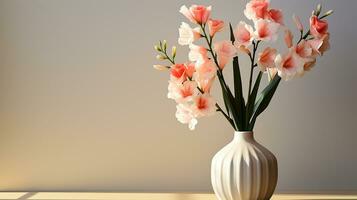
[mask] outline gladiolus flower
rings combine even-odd
[[[307,41],[310,45],[313,50],[313,53],[321,55],[330,48],[329,38],[329,34],[325,34],[322,38],[317,38],[310,40]]]
[[[328,25],[327,21],[323,20],[320,20],[317,16],[313,15],[310,19],[310,32],[313,36],[317,38],[321,38],[325,35],[327,34],[328,29]]]
[[[217,32],[221,31],[224,27],[224,22],[221,20],[216,20],[211,19],[207,21],[209,22],[208,23],[209,33],[212,38]]]
[[[181,83],[186,80],[186,73],[185,75],[186,70],[186,66],[183,64],[176,64],[171,67],[170,76],[171,74],[171,80],[176,82]]]
[[[175,81],[176,83],[180,83],[184,82],[187,78],[187,77],[192,78],[193,74],[195,71],[195,64],[191,63],[189,64],[176,64],[171,67],[170,76],[172,81]]]
[[[175,107],[177,108],[176,114],[175,114],[178,121],[184,124],[188,124],[190,130],[194,130],[196,125],[197,125],[198,121],[197,120],[193,115],[192,110],[187,106],[189,105],[179,104]]]
[[[219,67],[222,69],[224,68],[228,61],[236,55],[236,48],[233,46],[231,41],[222,41],[214,44],[214,48],[217,54]]]
[[[304,40],[302,40],[295,48],[295,50],[296,54],[302,58],[305,58],[306,59],[311,57],[312,55],[312,49],[310,45]]]
[[[198,79],[196,80],[198,83],[199,88],[205,93],[210,93],[210,90],[215,79],[215,76],[209,79]]]
[[[240,48],[242,46],[248,47],[251,43],[254,38],[253,28],[249,25],[242,21],[241,20],[234,31],[235,40],[234,45],[236,48]]]
[[[197,88],[197,83],[194,81],[186,81],[182,84],[179,84],[175,82],[171,81],[169,81],[168,92],[167,98],[175,100],[178,103],[183,103],[192,100],[193,97],[197,95],[198,95],[199,92]]]
[[[204,60],[207,59],[207,49],[201,46],[196,45],[192,44],[189,45],[190,50],[189,55],[189,60],[192,61]]]
[[[283,18],[283,14],[281,10],[273,9],[272,9],[268,11],[269,17],[271,20],[281,25],[284,25]]]
[[[209,116],[215,113],[216,111],[215,103],[216,103],[212,97],[208,94],[202,94],[195,97],[192,111],[193,111],[194,116],[197,117]]]
[[[258,61],[258,65],[263,72],[267,70],[267,68],[274,68],[275,66],[275,61],[277,50],[269,47],[267,47],[263,52],[259,54]]]
[[[211,11],[211,6],[206,7],[202,5],[193,5],[188,9],[184,4],[180,9],[180,13],[181,13],[186,17],[193,23],[201,24],[205,24],[209,18]]]
[[[196,71],[194,74],[194,80],[202,81],[203,80],[208,80],[212,78],[216,75],[217,71],[217,67],[215,65],[212,60],[208,59],[204,59],[206,60],[200,60],[197,62],[196,63]]]
[[[303,60],[296,55],[293,51],[291,48],[290,51],[285,55],[281,56],[280,54],[276,56],[275,63],[277,67],[279,76],[286,80],[289,80],[297,76],[299,76],[303,75],[304,70],[303,66],[304,64]]]
[[[255,21],[259,19],[265,19],[268,15],[269,0],[251,0],[248,4],[247,2],[246,8],[244,11],[245,16],[249,19]]]
[[[201,38],[200,29],[201,28],[197,27],[193,29],[186,23],[184,22],[183,21],[179,29],[179,36],[178,43],[181,45],[188,45],[195,41],[196,40],[200,38]]]
[[[256,39],[264,41],[275,41],[277,38],[277,33],[279,29],[280,25],[274,22],[273,22],[266,20],[261,20],[263,19],[259,20],[255,23],[255,30],[256,28],[255,35]]]
[[[303,31],[303,26],[299,17],[295,15],[293,15],[293,20],[296,26],[299,31]]]

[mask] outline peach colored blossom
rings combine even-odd
[[[198,121],[197,120],[194,116],[192,111],[188,105],[184,104],[179,104],[175,107],[177,108],[176,114],[175,114],[178,121],[184,124],[188,124],[190,130],[194,130],[196,125],[197,125]]]
[[[284,39],[286,44],[288,48],[291,48],[293,45],[293,36],[292,32],[288,29],[285,30],[285,35]]]
[[[192,44],[189,44],[190,51],[189,54],[189,60],[192,61],[204,60],[207,59],[207,49],[204,47],[196,45],[191,43]]]
[[[260,67],[261,71],[265,72],[267,69],[268,68],[274,68],[275,66],[275,60],[277,52],[277,50],[273,48],[268,47],[264,49],[264,51],[259,54],[258,61],[258,66]]]
[[[327,34],[322,37],[323,38],[317,38],[310,40],[307,41],[313,50],[313,54],[317,54],[322,56],[323,55],[325,51],[329,50],[330,46],[329,39],[329,34]]]
[[[267,18],[268,14],[269,1],[267,0],[252,0],[246,4],[246,7],[244,11],[245,16],[249,19],[255,21],[259,19],[263,19]]]
[[[217,32],[221,31],[224,27],[224,22],[221,20],[216,20],[211,19],[207,21],[209,22],[208,23],[209,33],[212,38]]]
[[[210,93],[211,88],[216,76],[211,77],[213,78],[207,79],[198,79],[196,80],[198,83],[199,88],[205,93]]]
[[[288,53],[282,56],[280,54],[276,56],[275,63],[277,67],[278,73],[279,76],[285,80],[289,80],[295,77],[302,76],[304,71],[303,64],[304,66],[304,61],[296,55],[293,51],[293,49],[290,49]]]
[[[181,83],[186,80],[187,76],[186,78],[186,68],[185,64],[176,64],[172,66],[171,67],[170,74],[171,80],[177,82],[177,83]]]
[[[214,48],[216,53],[217,53],[218,62],[220,69],[223,69],[229,60],[233,58],[236,54],[236,48],[233,46],[231,41],[225,40],[226,41],[221,41],[214,44]]]
[[[310,19],[310,32],[313,36],[317,38],[321,38],[325,35],[327,34],[328,28],[328,24],[326,20],[322,20],[317,17],[318,16],[313,15]]]
[[[236,48],[240,48],[242,46],[248,47],[251,43],[254,38],[253,28],[249,25],[242,21],[240,21],[234,31],[235,40],[234,45]]]
[[[216,102],[213,98],[213,97],[206,93],[207,94],[202,94],[198,95],[194,98],[194,102],[192,110],[195,117],[200,117],[209,116],[215,113],[216,111],[216,105],[215,107]]]
[[[193,23],[201,24],[205,24],[209,18],[211,11],[211,6],[206,7],[202,5],[193,5],[189,8],[187,8],[184,4],[180,9],[180,13],[181,13],[186,17]]]
[[[259,19],[255,24],[255,30],[256,28],[255,35],[255,36],[257,40],[268,41],[274,41],[276,40],[278,35],[278,31],[280,26],[278,23],[272,22],[268,20]]]
[[[192,78],[194,73],[196,69],[195,68],[195,63],[189,63],[184,66],[186,66],[186,70],[185,73],[187,77]]]
[[[296,26],[299,31],[303,31],[303,26],[299,17],[295,15],[293,15],[293,20]]]
[[[302,40],[297,46],[296,44],[295,50],[296,54],[302,58],[305,58],[306,59],[311,57],[313,52],[311,46],[304,40]]]
[[[194,81],[185,81],[185,82],[181,84],[177,84],[179,83],[173,81],[169,81],[168,92],[167,98],[175,100],[178,103],[183,103],[192,100],[193,97],[199,94],[199,92],[197,88],[197,83]]]
[[[281,25],[284,25],[283,18],[283,14],[281,10],[273,9],[272,9],[268,11],[269,19],[270,19],[275,22]]]
[[[188,45],[195,41],[196,40],[202,37],[200,33],[200,29],[201,28],[197,27],[193,29],[186,23],[184,22],[183,21],[179,29],[179,36],[178,43],[181,45]]]
[[[196,71],[193,76],[194,80],[202,81],[203,80],[208,80],[212,78],[216,75],[217,71],[217,68],[214,63],[211,59],[204,59],[206,60],[201,60],[197,61],[195,67]]]

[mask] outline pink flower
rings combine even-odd
[[[198,121],[197,120],[194,116],[192,111],[188,105],[184,104],[179,104],[175,107],[177,108],[176,114],[175,114],[178,121],[184,124],[188,124],[190,130],[194,130],[196,125],[197,125]]]
[[[327,21],[318,19],[318,17],[314,15],[310,18],[310,32],[313,36],[317,38],[321,38],[325,35],[327,34],[328,29],[328,25]]]
[[[295,15],[293,15],[293,19],[296,26],[299,31],[303,31],[303,26],[299,17]]]
[[[195,67],[196,67],[196,71],[194,74],[193,78],[199,82],[211,79],[215,76],[217,72],[217,68],[212,60],[208,59],[204,59],[206,60],[201,60],[197,61]]]
[[[197,27],[193,29],[186,23],[182,22],[182,23],[179,29],[179,36],[178,43],[181,45],[188,45],[195,41],[196,40],[202,37],[200,33],[200,29],[201,28]]]
[[[191,43],[192,44],[189,44],[190,51],[189,54],[189,60],[192,61],[204,60],[207,59],[207,49],[201,46],[196,45]]]
[[[200,79],[196,80],[198,83],[200,89],[205,93],[210,93],[211,88],[213,83],[215,79],[215,76],[209,79]]]
[[[195,68],[195,63],[190,63],[185,65],[186,67],[186,69],[185,74],[188,76],[186,77],[192,78],[194,73],[196,69]]]
[[[172,66],[171,67],[170,76],[172,81],[175,81],[176,83],[180,83],[184,82],[187,78],[187,77],[192,78],[193,74],[195,71],[195,64],[191,63],[189,64],[176,64]]]
[[[285,35],[284,39],[286,44],[288,48],[291,48],[293,45],[293,35],[289,29],[286,29],[285,31]]]
[[[236,48],[240,48],[241,46],[245,46],[245,47],[249,46],[254,38],[253,32],[253,28],[249,25],[242,21],[241,20],[234,31],[235,40],[234,45]]]
[[[303,40],[295,47],[295,51],[296,53],[299,57],[307,59],[311,57],[313,52],[312,53],[312,49],[310,45],[304,40]]]
[[[211,6],[206,7],[202,5],[193,5],[188,9],[184,4],[180,9],[180,13],[181,13],[186,17],[193,23],[201,24],[205,24],[209,18],[211,11]]]
[[[310,44],[314,51],[314,53],[316,53],[322,56],[324,53],[325,52],[330,49],[329,36],[328,32],[327,34],[322,37],[323,38],[317,39],[313,39],[308,41]]]
[[[192,100],[193,97],[197,95],[198,95],[199,92],[197,88],[197,83],[194,81],[186,81],[182,84],[178,84],[178,83],[173,81],[169,81],[168,92],[167,98],[175,100],[178,103],[183,103]]]
[[[322,56],[328,49],[329,51],[330,46],[329,39],[329,35],[328,33],[321,38],[317,38],[310,40],[307,41],[313,50],[314,55],[315,54],[318,54]]]
[[[228,40],[224,41],[218,42],[214,44],[214,48],[217,54],[218,62],[220,69],[223,69],[229,60],[233,58],[236,54],[236,48],[233,46],[231,41],[226,41]]]
[[[249,19],[255,21],[259,19],[265,19],[268,15],[269,0],[251,0],[248,4],[247,2],[246,8],[244,11],[245,16]]]
[[[280,25],[274,22],[269,21],[260,19],[255,23],[255,27],[256,31],[255,32],[255,36],[257,40],[268,41],[275,41],[277,38],[277,33],[279,29]]]
[[[272,9],[268,11],[269,18],[273,21],[281,25],[284,25],[283,18],[283,14],[281,10],[273,9]]]
[[[267,70],[267,68],[274,68],[275,66],[275,61],[277,50],[269,47],[267,47],[264,51],[259,54],[258,61],[258,65],[263,72]]]
[[[209,33],[212,38],[215,34],[216,33],[220,31],[224,28],[224,22],[221,20],[216,20],[211,19],[207,21],[209,22],[208,23]]]
[[[193,115],[196,117],[210,116],[216,112],[216,108],[214,99],[208,94],[203,94],[196,96],[194,100],[193,109],[192,107]]]
[[[296,55],[293,51],[293,49],[289,49],[291,50],[286,54],[282,56],[280,54],[276,56],[275,63],[276,64],[279,76],[286,80],[289,80],[295,77],[303,75],[304,70],[303,65],[304,67],[304,61]]]
[[[171,80],[177,82],[177,83],[181,83],[186,80],[186,66],[183,64],[176,64],[171,67],[170,75],[171,79]]]

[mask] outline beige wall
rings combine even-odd
[[[152,70],[152,64],[156,63],[152,46],[158,39],[165,39],[176,44],[178,27],[183,18],[177,11],[182,4],[189,4],[194,1],[135,1],[123,0],[113,1],[57,0],[53,1],[39,0],[0,0],[0,190],[103,191],[211,191],[209,170],[211,157],[232,138],[232,130],[220,115],[201,120],[196,131],[192,132],[175,120],[175,104],[166,98],[168,76]],[[330,19],[332,48],[313,71],[301,79],[283,83],[269,109],[261,117],[256,126],[256,138],[276,154],[279,161],[278,191],[324,190],[357,190],[356,117],[357,85],[355,60],[356,46],[356,15],[357,0],[324,0],[326,7],[336,9],[336,14]],[[234,25],[241,19],[244,1],[240,0],[199,1],[214,6],[214,16],[230,19]],[[311,8],[319,1],[299,0],[272,0],[274,5],[283,8],[286,14],[308,16]],[[177,51],[184,59],[186,51],[181,48]],[[287,22],[290,26],[292,22],[287,15]],[[246,66],[242,72],[248,73]],[[220,95],[217,89],[214,94]]]

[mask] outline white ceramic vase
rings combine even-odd
[[[235,132],[234,139],[216,154],[212,160],[211,171],[211,179],[213,188],[216,195],[219,200],[268,200],[272,195],[276,186],[278,174],[277,161],[274,155],[264,147],[255,141],[253,134],[253,132]]]

